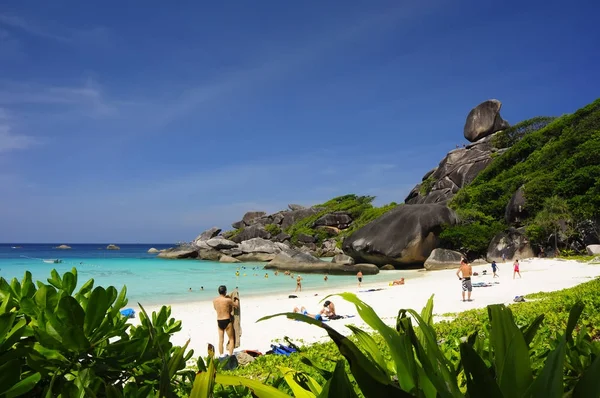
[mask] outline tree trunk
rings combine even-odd
[[[555,228],[555,257],[558,256],[557,239],[557,228]]]

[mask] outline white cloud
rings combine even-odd
[[[38,144],[38,141],[32,137],[25,135],[14,133],[9,116],[7,111],[0,107],[0,152],[8,152],[13,150],[26,149],[34,145]]]

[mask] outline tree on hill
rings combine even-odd
[[[548,198],[544,201],[542,209],[537,213],[533,221],[528,229],[529,234],[540,237],[540,232],[545,238],[553,234],[554,236],[554,245],[555,253],[558,253],[558,235],[559,231],[565,232],[569,236],[571,228],[570,228],[573,218],[566,201],[560,197],[555,195]]]

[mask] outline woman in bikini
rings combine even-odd
[[[302,290],[302,286],[301,281],[302,279],[300,275],[298,275],[296,279],[296,282],[297,284],[295,292],[301,291]]]

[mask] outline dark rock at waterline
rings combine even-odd
[[[419,205],[404,205],[396,207],[358,230],[344,240],[342,248],[344,253],[354,258],[355,262],[367,262],[379,265],[391,264],[397,266],[404,266],[424,263],[431,253],[439,244],[439,234],[443,224],[456,225],[457,217],[454,211],[445,206],[434,204],[421,204]]]
[[[502,105],[500,101],[494,99],[483,102],[471,110],[467,117],[464,128],[464,137],[472,143],[493,133],[510,127],[509,123],[502,119],[500,112]]]
[[[380,270],[384,271],[385,270],[394,270],[396,269],[393,265],[389,264],[387,264],[385,265],[381,267],[380,266]]]
[[[198,258],[202,260],[218,261],[223,254],[220,252],[212,248],[199,248],[198,251]]]
[[[170,248],[160,252],[157,257],[161,258],[170,259],[175,259],[198,258],[198,248],[190,246],[183,247],[178,247]]]

